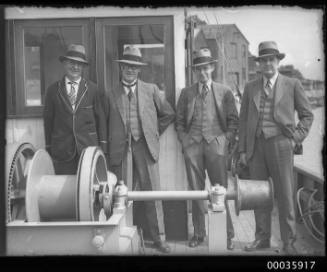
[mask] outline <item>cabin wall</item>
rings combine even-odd
[[[27,142],[31,143],[36,149],[45,148],[45,142],[43,124],[43,120],[40,118],[18,118],[16,119],[6,119],[6,131],[5,135],[7,144]]]
[[[78,9],[78,10],[69,8],[60,10],[52,8],[48,8],[40,10],[29,8],[5,8],[5,19],[25,19],[48,18],[59,18],[90,17],[100,17],[123,16],[159,16],[172,15],[174,20],[174,54],[175,76],[175,101],[177,103],[181,90],[185,85],[185,55],[184,42],[185,38],[184,23],[184,13],[183,9],[156,9],[152,10],[148,9],[125,9],[104,7],[106,8]],[[180,144],[177,138],[176,132],[173,123],[167,129],[161,137],[160,142],[160,148],[159,167],[162,190],[187,190],[187,185],[185,167]],[[42,118],[17,118],[13,119],[7,119],[6,124],[6,134],[7,144],[22,142],[29,142],[33,144],[36,149],[45,148],[45,142]]]

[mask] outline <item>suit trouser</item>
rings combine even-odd
[[[295,242],[296,234],[295,209],[294,206],[294,190],[293,167],[293,149],[291,140],[284,135],[280,135],[267,139],[266,140],[262,134],[256,140],[253,157],[248,161],[251,179],[262,180],[266,180],[270,176],[273,180],[275,195],[277,199],[279,212],[279,218],[281,238],[284,244]],[[263,209],[254,210],[256,226],[255,237],[257,239],[270,239],[271,235],[271,210]]]
[[[76,175],[78,166],[79,158],[80,156],[76,153],[74,157],[70,160],[68,161],[59,161],[53,160],[53,162],[56,176],[57,175]]]
[[[207,171],[211,185],[218,184],[227,187],[227,155],[220,155],[218,151],[219,147],[216,139],[208,143],[204,139],[199,143],[194,142],[189,146],[184,149],[184,156],[188,180],[191,190],[205,190],[205,177],[206,179],[205,169]],[[192,200],[192,218],[194,229],[194,236],[203,237],[206,235],[205,222],[205,208],[203,200]],[[234,238],[234,231],[228,205],[226,205],[227,223],[227,238]]]
[[[158,163],[154,161],[149,152],[144,136],[137,141],[132,140],[133,171],[133,191],[135,189],[144,191],[159,190],[159,168]],[[162,205],[162,201],[134,201],[133,205],[134,209],[133,213],[134,215],[134,223],[141,228],[143,224],[140,214],[144,213],[146,220],[152,241],[160,241],[160,234],[164,235],[164,222]],[[111,166],[110,170],[117,176],[118,180],[122,179],[122,164],[118,166]]]

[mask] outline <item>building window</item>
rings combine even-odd
[[[10,75],[11,84],[9,84],[10,88],[7,92],[12,102],[8,104],[8,116],[20,116],[24,117],[41,116],[46,89],[53,83],[58,80],[63,76],[63,69],[58,57],[65,54],[68,45],[72,43],[83,44],[86,49],[88,55],[89,43],[87,39],[89,35],[89,20],[66,20],[28,20],[14,22],[12,32],[8,35],[14,34],[14,38],[8,45],[10,48],[9,52],[12,52],[12,56],[7,61],[7,69],[15,72]]]
[[[231,45],[230,51],[231,49],[230,53],[231,51],[231,58],[233,59],[237,59],[237,45],[238,44],[234,43],[229,44]]]
[[[246,53],[247,50],[246,45],[243,44],[242,47],[242,56],[245,60],[246,59],[246,55],[247,51]]]
[[[233,35],[233,39],[236,43],[238,41],[239,37],[239,33],[238,32],[234,32]]]
[[[244,66],[242,69],[242,76],[243,82],[246,82],[247,81],[246,74],[246,69]]]

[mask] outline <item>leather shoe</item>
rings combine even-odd
[[[171,249],[169,245],[166,242],[160,241],[156,242],[154,242],[153,245],[157,250],[163,253],[170,253]]]
[[[203,243],[204,239],[204,237],[193,236],[189,242],[189,247],[197,247],[199,244]]]
[[[250,244],[246,246],[245,246],[244,250],[247,251],[254,251],[260,249],[270,248],[270,240],[256,240],[254,241]]]
[[[233,250],[234,248],[234,244],[232,240],[233,239],[227,239],[227,249],[229,250]]]

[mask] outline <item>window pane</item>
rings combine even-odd
[[[83,38],[82,31],[82,27],[64,26],[66,27],[28,27],[24,28],[24,78],[25,106],[41,106],[43,103],[43,97],[48,86],[62,77],[64,73],[63,69],[58,57],[65,54],[67,46],[72,43],[82,44]]]
[[[122,58],[124,48],[129,45],[133,45],[141,49],[143,62],[149,64],[141,69],[140,79],[144,81],[156,84],[160,90],[165,91],[166,87],[165,80],[165,72],[164,68],[165,62],[165,29],[164,25],[156,24],[145,24],[143,25],[130,25],[108,26],[105,28],[106,58],[105,57],[106,63],[105,65],[106,69],[105,73],[106,83],[106,87],[113,87],[115,83],[119,81],[119,65],[115,60]]]
[[[25,101],[26,106],[41,106],[41,100],[40,67],[40,46],[25,46],[25,92],[26,96]]]
[[[237,59],[237,44],[235,43],[231,43],[231,50],[230,48],[231,52],[231,58],[235,59],[236,57]]]

